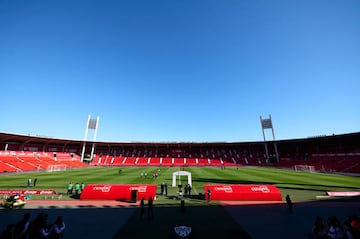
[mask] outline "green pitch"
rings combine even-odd
[[[284,199],[286,194],[291,195],[292,200],[296,202],[316,200],[316,196],[324,196],[327,191],[360,191],[360,177],[338,175],[309,172],[298,172],[287,170],[268,168],[254,168],[247,167],[238,169],[234,168],[185,168],[184,170],[192,173],[192,195],[198,195],[203,193],[203,184],[272,184],[277,186],[280,190]],[[120,174],[118,168],[105,168],[97,167],[93,168],[87,168],[53,172],[39,172],[12,174],[0,174],[0,189],[22,189],[26,188],[27,178],[38,179],[36,189],[54,189],[58,193],[66,193],[68,182],[91,184],[158,184],[158,193],[160,193],[160,184],[164,182],[169,185],[169,197],[159,196],[156,204],[171,204],[175,200],[171,200],[171,196],[176,196],[177,188],[172,188],[172,173],[181,169],[178,168],[131,168],[123,167]],[[187,182],[187,176],[183,176],[179,179],[184,186]],[[202,201],[192,200],[190,204],[202,204]],[[154,179],[152,175],[158,171],[158,177]],[[68,199],[65,195],[62,199]],[[35,199],[41,196],[34,196]]]
[[[251,233],[229,214],[229,212],[216,201],[207,202],[196,197],[196,195],[203,194],[203,184],[272,184],[278,186],[284,198],[288,193],[294,202],[315,201],[317,196],[324,196],[326,191],[360,191],[360,177],[355,177],[330,174],[298,172],[286,170],[267,168],[228,168],[224,169],[218,168],[184,168],[192,174],[192,198],[185,198],[186,213],[180,211],[179,200],[176,200],[177,188],[172,188],[172,173],[180,168],[121,168],[121,174],[118,168],[106,168],[96,167],[54,172],[39,172],[12,174],[0,174],[0,189],[26,189],[27,180],[37,178],[36,189],[54,189],[58,193],[66,194],[61,199],[76,200],[66,195],[68,182],[91,184],[158,184],[157,190],[160,194],[160,184],[165,182],[169,185],[168,196],[158,195],[155,204],[154,220],[139,220],[139,210],[130,207],[126,210],[134,210],[124,225],[117,228],[107,228],[114,232],[113,239],[128,238],[174,238],[174,227],[184,225],[192,227],[191,238],[238,238],[251,239]],[[297,207],[296,215],[306,221],[311,222],[316,214],[327,213],[328,209],[310,208],[314,215]],[[272,227],[277,228],[277,220],[281,221],[290,216],[278,207],[268,206],[274,210],[270,220],[274,221]],[[289,232],[300,227],[297,223],[293,228],[291,223],[294,220],[284,220],[289,224],[285,227]],[[251,214],[257,225],[260,214]],[[184,186],[187,182],[187,177],[183,176],[179,179]],[[305,236],[308,229],[305,223],[301,230]],[[33,195],[33,200],[45,198],[41,195]],[[85,216],[92,208],[84,211],[78,210],[77,213],[84,212]],[[155,171],[159,174],[157,178],[151,177]],[[71,226],[71,217],[67,219],[67,224]],[[75,227],[70,226],[68,230],[76,230]],[[247,217],[247,221],[253,219]]]

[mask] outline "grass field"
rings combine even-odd
[[[326,191],[360,191],[360,177],[347,176],[332,174],[328,174],[308,172],[298,172],[287,170],[268,168],[256,168],[247,167],[243,168],[228,168],[224,169],[218,168],[185,168],[185,171],[192,172],[192,194],[197,195],[203,192],[203,184],[272,184],[277,186],[280,190],[283,196],[290,194],[294,202],[311,201],[316,199],[316,196],[324,196]],[[104,168],[96,167],[94,168],[89,168],[52,172],[36,172],[16,174],[6,174],[0,175],[0,189],[22,189],[26,187],[27,178],[35,179],[35,176],[38,180],[36,188],[41,189],[54,189],[58,193],[66,193],[66,189],[69,182],[83,182],[86,184],[107,183],[112,184],[120,184],[124,183],[129,184],[155,184],[159,185],[158,192],[160,192],[160,184],[166,182],[169,186],[169,195],[176,195],[177,188],[170,187],[172,183],[172,173],[180,168],[160,168],[159,175],[155,180],[152,175],[159,168],[121,168],[123,173],[119,174],[119,168]],[[171,204],[173,200],[163,197],[158,197],[157,203]],[[187,177],[183,175],[180,180],[184,186],[187,182]],[[141,173],[147,173],[147,178],[141,177]],[[194,204],[201,203],[193,200],[190,202]]]
[[[177,187],[172,188],[172,173],[180,168],[160,168],[159,175],[155,180],[152,176],[153,172],[158,172],[158,168],[122,168],[121,175],[118,168],[106,168],[96,167],[53,172],[37,172],[0,175],[0,189],[26,189],[27,178],[38,178],[37,189],[54,189],[58,193],[66,194],[68,182],[76,182],[88,184],[123,184],[158,184],[157,192],[160,193],[160,184],[166,182],[169,186],[168,197],[159,194],[155,203],[154,220],[139,220],[139,212],[137,208],[129,207],[123,209],[117,208],[109,208],[101,209],[101,213],[94,208],[82,209],[49,209],[45,211],[53,216],[62,213],[67,223],[67,238],[71,238],[75,235],[79,238],[83,238],[86,232],[86,238],[99,238],[103,232],[93,227],[82,232],[77,222],[86,220],[90,225],[99,224],[98,218],[103,224],[102,229],[108,231],[113,239],[134,238],[174,238],[174,227],[184,225],[192,227],[191,238],[238,238],[251,239],[262,238],[269,233],[277,238],[289,238],[288,233],[298,230],[291,238],[305,238],[307,231],[315,214],[325,215],[329,213],[337,215],[341,212],[347,213],[351,212],[352,208],[345,212],[343,207],[330,207],[323,203],[324,209],[320,206],[304,208],[302,202],[316,201],[316,196],[324,196],[326,191],[360,191],[360,177],[356,177],[330,174],[302,172],[269,168],[253,168],[249,167],[241,168],[184,168],[192,174],[192,194],[197,195],[203,192],[203,184],[272,184],[278,186],[284,198],[288,193],[294,202],[299,202],[295,214],[291,216],[284,212],[284,206],[278,204],[261,206],[257,209],[251,206],[225,207],[215,201],[208,202],[193,197],[185,199],[186,213],[180,211],[179,200],[173,199],[177,194]],[[262,232],[258,230],[258,217],[262,217],[269,225],[266,231]],[[123,226],[105,227],[113,222],[113,220],[123,220]],[[17,212],[5,211],[4,217],[15,216]],[[184,186],[187,182],[187,177],[183,176],[180,180]],[[33,200],[45,198],[40,195],[33,195]],[[64,195],[63,200],[77,200]],[[147,173],[147,178],[141,177],[141,173]],[[279,221],[284,225],[280,231]],[[358,205],[356,200],[355,204],[345,204],[348,205]],[[95,213],[100,216],[89,216]],[[38,212],[29,210],[34,214]]]

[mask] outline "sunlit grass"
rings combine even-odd
[[[306,172],[298,172],[287,170],[268,168],[228,168],[224,169],[218,168],[185,168],[184,170],[192,173],[193,185],[192,194],[196,195],[203,194],[203,184],[272,184],[277,186],[280,190],[283,196],[289,193],[294,201],[308,201],[315,200],[317,196],[324,195],[328,191],[360,191],[360,177],[346,176],[341,175]],[[172,173],[181,169],[178,168],[122,168],[122,172],[119,175],[119,168],[105,168],[97,167],[93,168],[87,168],[53,172],[39,172],[8,174],[0,174],[0,189],[25,189],[28,177],[32,179],[37,178],[38,180],[36,188],[41,189],[52,189],[59,193],[66,194],[67,186],[69,182],[91,184],[158,184],[157,192],[160,193],[160,184],[164,182],[168,184],[169,191],[168,192],[169,197],[159,196],[157,203],[164,204],[177,204],[176,200],[173,200],[171,196],[177,195],[177,187],[171,187],[172,183]],[[187,177],[184,176],[179,179],[183,185],[187,183]],[[188,203],[199,204],[204,202],[193,199]],[[151,177],[154,172],[158,172],[159,176],[156,178]],[[39,199],[44,196],[34,196],[33,199]],[[141,177],[141,173],[147,174],[147,177]],[[66,195],[62,199],[69,199]]]

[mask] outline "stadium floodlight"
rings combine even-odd
[[[91,150],[90,159],[92,160],[94,152],[96,136],[97,136],[97,133],[99,121],[99,115],[96,119],[92,119],[90,114],[89,116],[88,114],[88,118],[86,127],[85,134],[82,151],[81,156],[81,160],[83,163],[84,159],[85,151],[87,138],[88,138],[88,132],[89,130],[93,130],[95,131],[94,134],[92,146]]]
[[[271,129],[272,131],[273,140],[274,144],[274,147],[276,158],[277,163],[279,161],[279,157],[276,143],[275,138],[274,130],[272,120],[271,115],[269,115],[269,118],[265,119],[262,118],[262,116],[260,116],[260,120],[263,136],[265,148],[266,156],[267,161],[269,162],[269,154],[268,150],[267,145],[265,134],[265,130],[267,129]]]

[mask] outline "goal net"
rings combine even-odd
[[[59,164],[57,165],[49,165],[47,169],[47,172],[51,172],[60,171],[66,170],[67,166],[66,164]]]
[[[310,165],[295,165],[294,168],[295,171],[300,171],[311,172],[315,172],[315,167]]]

